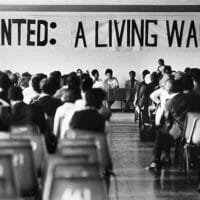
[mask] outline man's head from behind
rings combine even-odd
[[[22,89],[21,88],[16,86],[13,86],[9,88],[8,93],[8,99],[11,101],[23,101],[23,96]]]
[[[63,93],[61,98],[62,102],[67,102],[74,103],[77,99],[77,95],[75,91],[73,90],[68,89],[64,89]]]
[[[49,79],[45,79],[41,80],[41,90],[42,92],[51,96],[53,96],[53,95],[56,91],[57,89],[55,81],[55,79],[51,78],[47,78]]]
[[[98,88],[94,88],[89,90],[86,92],[86,105],[90,107],[92,107],[96,109],[100,109],[102,106],[102,101],[105,99],[106,95],[106,94],[102,89]]]

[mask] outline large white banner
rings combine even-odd
[[[160,48],[169,50],[172,49],[188,49],[199,50],[200,40],[200,14],[190,13],[114,13],[111,14],[107,13],[81,13],[40,13],[30,12],[28,13],[18,12],[7,13],[1,12],[0,15],[0,53],[6,48],[17,48],[15,50],[31,48],[36,50],[40,48],[61,48],[70,51],[133,51],[131,50],[141,51],[145,49],[155,49]]]

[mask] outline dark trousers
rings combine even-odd
[[[166,158],[170,159],[170,151],[173,141],[173,137],[168,133],[160,128],[159,129],[158,127],[155,141],[154,152],[154,161],[156,162],[160,162],[162,153],[164,152],[166,157]]]

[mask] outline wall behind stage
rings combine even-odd
[[[112,68],[115,76],[119,79],[120,84],[123,88],[124,82],[128,77],[128,71],[135,70],[140,80],[140,74],[143,69],[155,70],[157,66],[157,59],[164,58],[167,64],[171,65],[176,70],[184,70],[185,67],[198,67],[200,62],[199,49],[199,27],[200,19],[199,14],[168,14],[164,13],[159,14],[151,13],[146,14],[134,13],[129,14],[123,13],[108,14],[104,13],[98,14],[80,14],[75,13],[71,14],[55,13],[5,13],[0,13],[1,17],[1,24],[0,29],[1,33],[0,44],[0,64],[1,70],[9,69],[21,72],[28,71],[32,73],[43,72],[48,73],[54,70],[59,70],[65,73],[81,68],[84,70],[91,70],[95,68],[99,69],[101,77],[105,79],[104,72],[106,68]],[[134,46],[127,45],[127,32],[125,31],[122,38],[122,43],[120,46],[120,33],[122,33],[123,20],[125,20],[123,30],[127,30],[128,20],[135,20],[139,31],[143,30],[141,20],[145,23],[147,19],[156,20],[157,24],[150,24],[149,31],[150,36],[156,34],[160,39],[155,45],[150,47],[146,44],[135,41]],[[169,41],[167,40],[165,23],[169,19],[171,29],[174,22],[177,22],[178,32],[181,32],[183,20],[185,25],[183,29],[183,42],[179,43],[179,48],[175,37],[171,47],[169,47]],[[107,31],[109,20],[116,21],[116,25],[112,25],[113,30],[112,45],[96,49],[94,42],[98,31],[99,44],[108,44]],[[48,22],[48,40],[45,44],[45,26],[43,22],[40,31],[40,42],[44,41],[44,46],[38,46],[37,42],[38,34],[38,20],[44,20]],[[49,28],[52,21],[56,22],[57,28]],[[83,36],[83,32],[87,41],[87,48],[84,47]],[[52,38],[55,38],[57,43],[54,45],[49,44]],[[99,22],[98,30],[93,26],[95,21]],[[77,48],[74,48],[76,38],[78,42]],[[144,30],[143,36],[146,37],[147,31]],[[149,43],[153,44],[153,40],[151,36]],[[16,19],[25,19],[17,23]],[[189,37],[188,48],[185,47]],[[116,29],[118,32],[118,40],[116,36]],[[77,25],[81,22],[83,27]],[[37,20],[30,22],[29,24],[28,20]],[[191,21],[195,22],[191,26]],[[19,32],[19,23],[21,27]],[[139,35],[135,34],[135,38]]]

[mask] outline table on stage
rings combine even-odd
[[[132,101],[132,102],[134,101],[135,93],[135,89],[131,88],[117,88],[113,89],[108,89],[107,94],[107,101],[120,101],[121,103],[121,110],[123,109],[122,106],[124,101]]]

